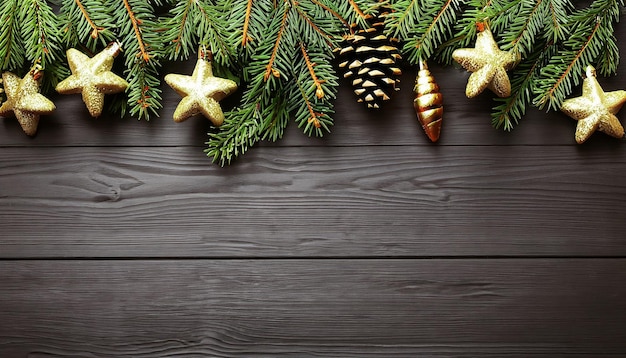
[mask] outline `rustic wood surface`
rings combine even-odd
[[[414,68],[405,68],[401,92],[381,111],[367,111],[354,101],[349,88],[342,85],[336,105],[336,124],[325,138],[308,138],[293,124],[279,143],[260,143],[228,168],[212,164],[203,152],[210,124],[199,117],[177,125],[170,118],[180,97],[164,85],[161,117],[145,122],[108,116],[91,120],[78,96],[51,96],[58,108],[54,114],[43,118],[36,138],[25,137],[14,118],[0,121],[0,358],[37,357],[529,357],[626,357],[626,143],[597,132],[585,145],[574,144],[575,122],[563,114],[532,109],[515,130],[508,133],[491,128],[489,113],[493,103],[488,92],[471,101],[463,96],[468,74],[459,68],[430,65],[445,95],[445,119],[441,141],[433,146],[418,127],[411,103]],[[621,65],[618,76],[599,79],[606,91],[625,89],[626,67]],[[164,73],[190,71],[193,64],[167,64]],[[619,24],[616,33],[626,40],[625,25]],[[231,97],[223,102],[225,108],[236,103]]]

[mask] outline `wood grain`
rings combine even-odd
[[[201,257],[420,256],[626,256],[624,205],[626,201],[626,152],[612,148],[588,151],[578,147],[472,147],[398,147],[343,147],[261,148],[228,169],[210,165],[196,148],[5,148],[0,155],[0,225],[3,235],[0,246],[0,257]]]
[[[0,261],[0,323],[0,356],[7,357],[232,357],[484,357],[549,357],[592,354],[597,356],[626,354],[626,331],[621,329],[626,318],[625,295],[626,259],[406,260],[343,260],[266,260]]]
[[[444,128],[439,144],[431,144],[418,126],[412,106],[412,86],[416,69],[404,66],[401,91],[380,111],[368,111],[355,102],[351,89],[342,83],[336,103],[335,125],[325,138],[308,138],[292,123],[279,143],[261,143],[230,167],[220,168],[203,155],[209,122],[199,117],[177,125],[170,119],[180,97],[164,85],[161,116],[148,122],[105,115],[97,120],[89,117],[79,96],[51,96],[59,110],[42,119],[37,137],[28,139],[14,119],[2,119],[0,126],[0,358],[321,357],[493,358],[626,357],[626,158],[625,143],[597,132],[585,145],[574,144],[575,122],[562,114],[531,109],[513,133],[492,129],[489,115],[494,103],[489,92],[469,101],[463,94],[468,73],[457,67],[429,64],[444,94]],[[606,91],[624,89],[625,65],[620,67],[618,76],[598,79]],[[182,64],[166,63],[162,74],[191,72],[194,60]],[[624,21],[615,27],[621,51],[626,51]],[[236,95],[221,102],[226,110],[238,104]]]

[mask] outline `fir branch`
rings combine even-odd
[[[275,3],[265,0],[235,1],[231,3],[229,0],[220,0],[217,5],[226,12],[225,16],[223,33],[230,35],[223,38],[227,43],[229,48],[236,52],[239,50],[243,50],[240,55],[240,60],[246,62],[259,44],[263,42],[263,37],[275,10]]]
[[[331,57],[323,51],[307,49],[304,44],[300,43],[301,56],[295,57],[293,77],[296,79],[291,87],[291,94],[288,98],[293,99],[289,109],[294,113],[295,120],[307,135],[323,136],[324,132],[330,131],[333,121],[329,114],[333,112],[331,101],[336,98],[338,80],[330,63]]]
[[[227,33],[222,24],[227,21],[222,15],[229,4],[216,5],[195,0],[178,0],[169,12],[168,17],[160,18],[160,23],[162,27],[162,37],[165,44],[164,55],[171,60],[187,59],[190,53],[194,51],[201,45],[206,46],[209,51],[214,54],[214,62],[222,66],[231,67],[236,64],[233,47],[229,42]]]
[[[565,25],[567,18],[567,10],[572,8],[569,0],[541,0],[533,1],[523,0],[510,7],[507,13],[503,14],[508,20],[501,22],[506,24],[503,36],[502,49],[517,52],[523,60],[510,75],[512,90],[512,95],[507,98],[498,98],[494,100],[500,104],[495,107],[491,117],[493,126],[509,131],[515,126],[524,115],[528,107],[533,104],[532,100],[536,95],[537,83],[544,81],[539,73],[548,60],[559,51],[559,41],[563,40]]]
[[[193,13],[196,20],[197,34],[200,44],[207,47],[213,54],[213,62],[222,66],[232,67],[236,66],[235,46],[229,42],[228,37],[230,36],[223,24],[227,21],[223,15],[233,5],[229,2],[220,6],[214,5],[209,6],[204,3],[198,3],[198,13]]]
[[[316,0],[311,0],[311,4],[312,3],[318,6],[329,13],[335,18],[339,20],[343,24],[345,28],[349,28],[350,26],[346,19],[341,16],[336,9],[332,8],[331,5],[335,3],[333,2],[330,4],[325,4],[320,1]]]
[[[375,11],[380,5],[380,4],[371,0],[349,0],[345,1],[335,1],[334,10],[339,16],[346,21],[343,22],[351,25],[356,24],[363,28],[368,26],[367,20],[369,14]],[[351,26],[348,26],[348,31],[352,31]]]
[[[572,3],[568,0],[550,0],[547,2],[548,6],[548,15],[545,19],[545,29],[544,38],[551,43],[557,43],[564,40],[568,37],[569,33],[567,24],[569,16],[573,9]]]
[[[248,31],[250,24],[250,19],[252,15],[252,10],[253,0],[247,0],[247,2],[244,20],[242,35],[241,46],[245,48],[248,44],[250,40],[249,32]]]
[[[0,4],[0,23],[4,24],[0,28],[0,70],[15,70],[24,67],[25,55],[24,46],[21,45],[19,22],[17,15],[18,14],[19,0],[3,0]]]
[[[281,75],[279,70],[275,66],[275,62],[277,61],[277,57],[278,51],[280,47],[282,37],[286,30],[287,20],[289,13],[289,6],[285,5],[284,7],[282,19],[280,26],[278,30],[274,46],[271,52],[269,60],[267,63],[265,72],[263,76],[264,81],[268,80],[271,75],[279,79]]]
[[[225,113],[225,121],[218,132],[209,134],[209,139],[206,143],[209,147],[204,151],[213,161],[218,163],[222,166],[230,164],[234,159],[248,151],[248,149],[259,141],[261,128],[258,124],[262,121],[261,115],[256,106],[247,106]]]
[[[299,100],[293,102],[294,106],[290,109],[295,112],[295,120],[298,124],[298,127],[304,129],[302,130],[310,136],[313,132],[318,136],[323,136],[323,130],[330,131],[330,125],[332,125],[332,120],[327,112],[321,112],[316,109],[316,103],[307,93],[306,88],[299,80],[296,84],[297,90],[294,96],[290,96],[290,98],[296,98]],[[298,79],[305,80],[304,78],[300,78]]]
[[[499,0],[491,0],[487,8],[484,8],[484,12],[485,18],[481,21],[487,24],[491,31],[495,33],[499,33],[507,31],[513,21],[519,20],[519,12],[525,8],[532,7],[535,1],[536,0],[515,0],[511,1]]]
[[[122,0],[134,32],[136,39],[136,43],[139,49],[141,56],[145,62],[149,62],[150,58],[150,54],[148,53],[146,44],[142,35],[142,31],[140,29],[140,22],[142,26],[144,21],[138,20],[135,16],[135,11],[131,5],[129,0]]]
[[[421,11],[424,15],[417,25],[413,30],[414,36],[406,41],[403,50],[408,54],[407,58],[410,63],[417,64],[420,59],[429,59],[438,47],[452,36],[452,30],[456,21],[456,12],[459,7],[459,0],[439,0],[426,3]]]
[[[442,42],[435,52],[435,56],[444,64],[450,64],[453,62],[452,55],[455,49],[469,47],[472,42],[476,39],[477,32],[476,25],[479,23],[483,23],[495,15],[494,5],[491,0],[466,0],[468,1],[460,5],[462,12],[462,16],[456,23],[452,31],[455,34],[448,40]]]
[[[609,34],[610,34],[606,40],[606,44],[601,53],[598,57],[596,69],[599,74],[603,76],[610,76],[616,74],[620,61],[619,47],[617,45],[617,39],[614,34],[611,23],[611,29],[609,29]]]
[[[348,0],[349,5],[351,6],[353,10],[359,17],[364,18],[366,17],[366,15],[361,9],[358,3],[354,0]]]
[[[395,38],[406,39],[410,38],[410,35],[421,19],[422,15],[420,1],[416,0],[401,0],[390,4],[391,11],[385,16],[385,32],[388,37]]]
[[[154,9],[150,3],[144,0],[120,0],[120,9],[115,12],[115,23],[120,25],[118,35],[122,44],[122,47],[126,54],[125,61],[126,69],[125,74],[130,87],[127,89],[129,113],[141,119],[149,120],[151,115],[158,115],[158,110],[162,108],[159,73],[162,42],[158,32],[159,27],[155,21]]]
[[[547,0],[524,0],[519,2],[515,9],[510,10],[509,22],[501,36],[503,40],[502,50],[510,50],[524,58],[533,49],[536,41],[541,39],[539,35],[543,29],[545,24],[545,20],[548,16],[549,5]]]
[[[204,152],[215,161],[223,165],[229,164],[233,159],[244,153],[261,139],[265,130],[264,124],[271,123],[272,118],[263,117],[268,114],[266,108],[270,107],[276,90],[278,77],[272,76],[266,79],[265,75],[284,18],[284,14],[279,14],[269,0],[254,1],[254,5],[264,10],[272,9],[268,12],[260,11],[268,17],[268,21],[263,28],[255,28],[251,30],[261,32],[262,36],[258,36],[258,41],[254,41],[254,49],[247,45],[245,49],[251,58],[246,65],[243,72],[244,80],[248,83],[241,100],[239,107],[225,113],[225,121],[216,133],[209,133],[208,149]],[[248,16],[247,10],[233,7],[231,23],[243,23]],[[252,24],[257,24],[254,17],[250,17]],[[252,8],[252,14],[259,13],[256,8]],[[243,38],[243,34],[239,34],[239,38]]]
[[[298,54],[294,54],[291,67],[293,80],[287,84],[287,91],[289,100],[289,111],[294,115],[296,123],[307,135],[323,136],[324,132],[328,132],[333,120],[330,115],[333,111],[332,101],[336,98],[338,79],[331,63],[334,57],[331,51],[337,44],[332,40],[343,22],[332,13],[328,11],[329,6],[322,6],[317,2],[292,1],[292,5],[297,16],[294,20],[303,26],[292,27],[292,37],[300,39],[296,45],[300,50]],[[323,32],[319,29],[328,29]]]
[[[588,8],[578,11],[571,17],[570,24],[573,28],[571,36],[563,42],[564,48],[552,57],[547,65],[543,67],[541,73],[542,81],[538,81],[535,91],[536,95],[534,103],[541,108],[546,108],[558,110],[561,104],[571,92],[573,86],[577,86],[580,82],[585,65],[594,63],[602,53],[607,39],[611,40],[613,31],[612,24],[619,16],[619,3],[614,0],[596,0]]]
[[[320,80],[317,75],[315,69],[316,63],[312,62],[308,53],[303,43],[299,43],[304,62],[309,73],[312,81],[315,88],[315,94],[318,99],[324,98],[325,94],[324,90],[323,85],[327,80]]]
[[[545,46],[539,44],[531,51],[532,56],[528,58],[517,66],[510,76],[511,80],[512,95],[506,98],[496,98],[495,101],[499,103],[493,110],[491,117],[492,119],[492,125],[496,128],[502,128],[508,131],[512,130],[514,126],[518,124],[528,108],[532,105],[533,91],[535,83],[540,80],[540,69],[545,63],[547,58],[550,58],[553,53],[558,50],[557,46],[549,44]]]
[[[262,130],[261,135],[262,140],[276,141],[281,138],[290,118],[290,112],[288,107],[289,103],[289,98],[284,87],[279,87],[268,100],[268,104],[261,107],[261,115],[263,119],[261,126]]]
[[[104,27],[98,26],[95,23],[91,18],[91,17],[82,3],[81,0],[76,0],[72,3],[76,4],[78,9],[79,9],[83,16],[82,17],[88,25],[92,30],[90,33],[90,37],[93,38],[98,38],[100,32],[104,30]]]
[[[241,45],[242,32],[235,36],[242,54],[243,78],[247,84],[239,106],[226,114],[225,122],[217,132],[209,134],[207,155],[222,165],[228,164],[239,155],[244,153],[259,140],[275,141],[282,137],[285,128],[290,118],[294,118],[307,135],[322,135],[331,125],[332,101],[335,97],[338,84],[332,65],[332,49],[343,22],[336,16],[339,12],[333,1],[319,0],[284,0],[274,6],[271,0],[257,0],[252,4],[249,32],[260,34],[243,49]],[[248,16],[245,8],[234,8],[230,15],[233,23],[242,24]],[[262,22],[260,11],[269,9],[267,21]]]
[[[36,59],[41,59],[43,67],[48,62],[55,59],[55,54],[59,51],[60,47],[56,38],[58,32],[55,15],[47,3],[43,0],[27,0],[22,2],[20,8],[18,19],[22,23],[21,30],[21,35],[24,41],[26,56],[32,61]]]
[[[26,59],[31,63],[39,62],[46,71],[43,82],[44,90],[48,90],[58,83],[60,79],[65,77],[70,73],[62,63],[64,56],[63,49],[57,36],[59,29],[57,18],[52,9],[45,0],[23,0],[20,4],[18,19],[20,23],[20,33],[25,52]]]
[[[192,17],[190,14],[192,7],[198,3],[194,0],[186,0],[182,1],[178,1],[174,8],[169,11],[170,17],[161,22],[165,28],[163,35],[165,42],[170,45],[166,47],[165,54],[172,60],[176,60],[182,55],[183,58],[188,58],[190,50],[192,46],[191,41],[194,35],[188,34],[194,32]]]
[[[318,1],[307,1],[303,2],[297,1],[292,2],[295,11],[298,15],[296,21],[301,22],[304,24],[299,35],[304,38],[304,41],[308,43],[326,43],[329,49],[332,49],[338,44],[333,40],[335,36],[332,32],[336,27],[335,20],[331,17],[327,16],[329,13],[334,15],[333,11],[329,7],[325,6]]]
[[[111,8],[103,4],[102,0],[63,0],[60,12],[64,22],[62,33],[62,42],[69,47],[74,47],[80,44],[84,44],[91,52],[96,52],[98,46],[102,47],[115,39],[115,35],[112,30],[115,26],[112,21],[113,16]]]

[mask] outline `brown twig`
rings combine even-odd
[[[135,16],[131,6],[128,0],[123,0],[126,9],[129,15],[138,43],[140,49],[141,55],[145,62],[147,62],[150,60],[150,56],[143,41],[141,34],[141,31],[139,27],[141,23],[141,20],[137,19]]]

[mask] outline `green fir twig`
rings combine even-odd
[[[560,50],[551,57],[548,63],[540,70],[541,81],[536,81],[534,89],[535,95],[534,102],[538,107],[558,110],[561,104],[572,91],[574,87],[580,84],[585,67],[590,64],[602,63],[602,73],[612,73],[617,67],[617,56],[607,57],[606,46],[616,48],[615,38],[613,34],[613,22],[619,20],[619,5],[623,6],[623,2],[614,0],[596,0],[589,7],[575,12],[570,18],[568,24],[572,29],[570,36],[563,42]],[[606,55],[604,62],[600,59],[602,55]],[[607,63],[607,59],[612,60]]]
[[[242,81],[247,84],[238,107],[226,113],[226,120],[217,132],[210,134],[206,154],[222,165],[227,164],[261,140],[275,141],[281,138],[288,123],[293,118],[305,134],[320,136],[329,131],[332,124],[333,101],[339,84],[332,65],[332,50],[336,45],[338,30],[347,22],[342,15],[342,11],[333,1],[311,0],[296,1],[286,0],[276,3],[266,0],[245,3],[233,9],[230,18],[235,27],[242,29],[231,40],[243,59]],[[354,8],[349,5],[344,10]]]
[[[163,43],[159,33],[160,27],[156,19],[154,9],[150,1],[142,0],[117,0],[119,9],[114,12],[114,23],[121,25],[118,30],[118,36],[125,54],[125,74],[130,86],[127,90],[129,111],[130,115],[143,119],[149,120],[151,115],[158,115],[158,110],[162,108],[159,70],[161,66],[162,49]],[[154,1],[155,5],[160,5],[159,1]]]
[[[44,91],[48,91],[70,72],[64,64],[64,49],[59,37],[60,29],[59,21],[50,4],[43,0],[5,0],[0,5],[0,20],[3,25],[0,30],[0,71],[8,70],[23,74],[36,62],[44,68],[46,74],[43,78],[43,85]]]

